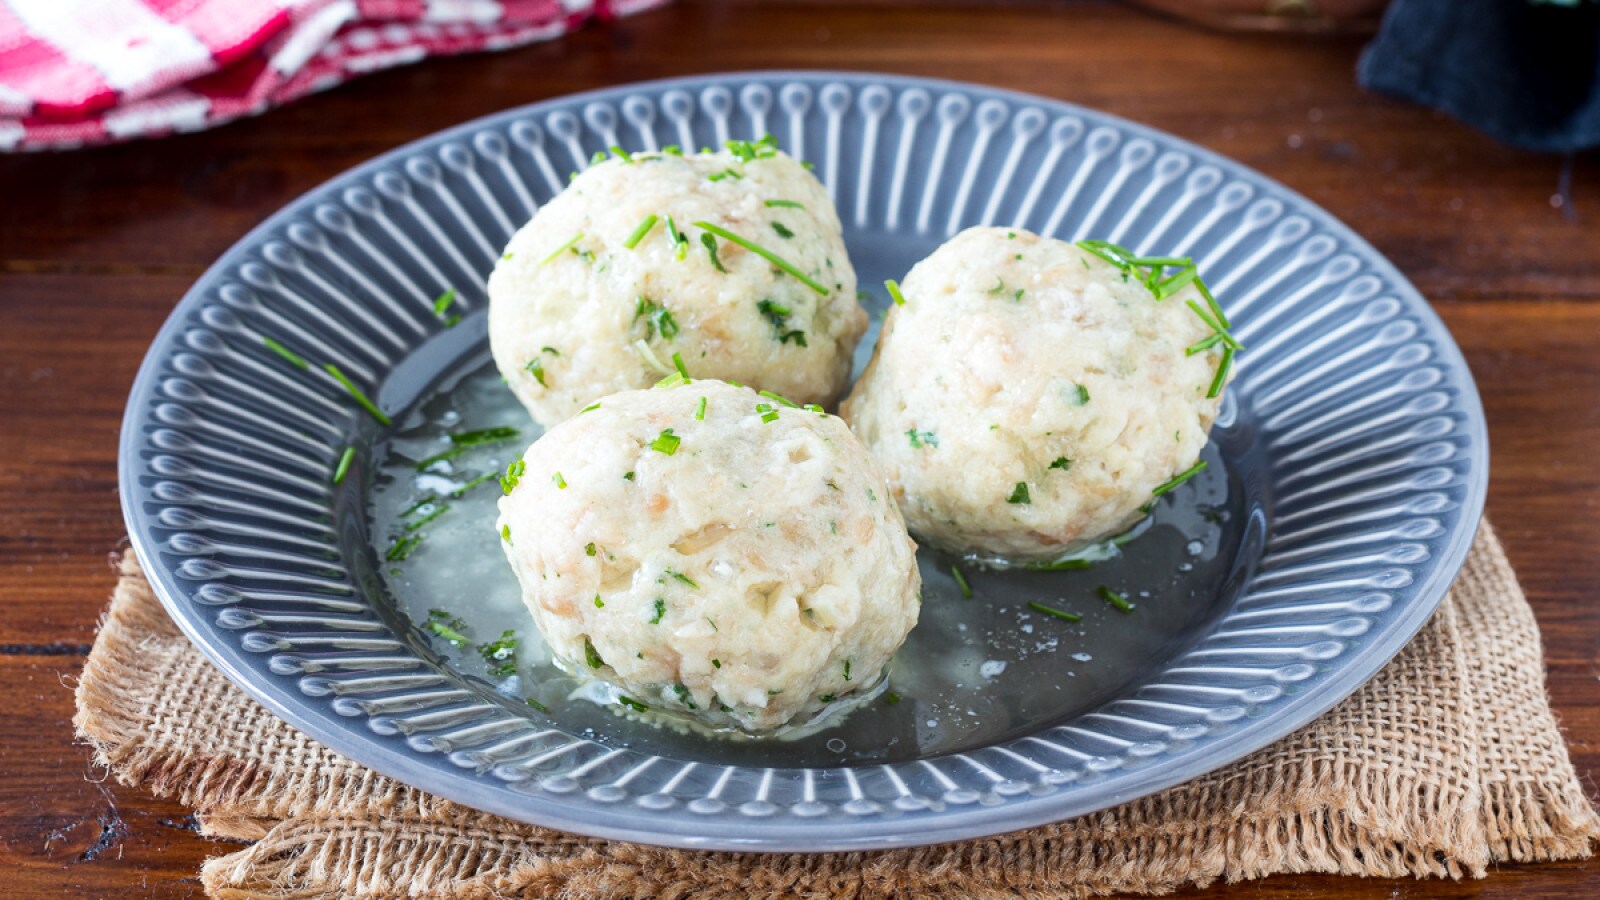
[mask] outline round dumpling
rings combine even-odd
[[[488,281],[490,343],[498,368],[535,419],[548,428],[605,394],[648,386],[670,372],[675,353],[697,374],[745,383],[807,403],[830,404],[843,394],[854,350],[868,323],[856,296],[856,278],[842,241],[840,222],[826,191],[812,174],[769,143],[730,142],[730,150],[704,154],[640,153],[607,159],[588,168],[514,236]]]
[[[1224,344],[1190,354],[1185,349],[1210,340],[1215,331],[1186,302],[1207,303],[1191,284],[1160,301],[1142,281],[1093,252],[1017,229],[972,228],[957,235],[912,269],[901,288],[905,304],[893,307],[866,371],[840,410],[884,468],[912,533],[946,550],[1016,561],[1055,559],[1136,525],[1161,487],[1196,464],[1220,406],[1221,384],[1214,386]]]
[[[710,726],[767,731],[878,683],[883,669],[918,619],[920,583],[912,542],[877,465],[842,420],[817,410],[795,408],[747,389],[708,379],[687,384],[618,394],[547,432],[524,453],[516,486],[500,502],[499,528],[523,597],[545,639],[569,670],[611,683],[623,692],[623,704],[688,713]]]

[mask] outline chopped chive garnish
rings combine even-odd
[[[543,713],[549,714],[551,711],[548,706],[533,698],[524,698],[527,705]]]
[[[885,282],[885,286],[893,301],[896,306],[903,306],[906,302],[900,287],[897,281],[890,279]]]
[[[523,368],[535,378],[542,387],[547,387],[542,357],[536,357]]]
[[[1007,503],[1015,505],[1027,505],[1031,503],[1030,495],[1028,486],[1026,482],[1018,482],[1007,499]]]
[[[667,428],[648,445],[651,449],[669,456],[674,455],[681,443],[681,438],[675,434],[672,428]]]
[[[1036,611],[1060,618],[1070,622],[1077,622],[1081,620],[1083,616],[1077,614],[1071,613],[1035,602],[1031,602],[1027,605]]]
[[[494,472],[490,472],[475,477],[466,482],[459,487],[451,491],[452,498],[459,498],[472,489],[480,484],[498,477],[498,473]]]
[[[552,475],[552,480],[558,489],[564,489],[567,487],[567,483],[561,473],[558,471]]]
[[[453,287],[444,291],[433,303],[433,311],[435,316],[442,318],[449,309],[455,303],[456,292]]]
[[[812,412],[820,415],[826,415],[824,408],[817,404],[809,403],[801,407],[806,411]]]
[[[411,534],[403,537],[395,538],[385,553],[386,561],[395,562],[405,560],[417,547],[422,542],[423,534]]]
[[[601,668],[604,664],[604,660],[593,645],[591,640],[586,637],[584,647],[586,663],[592,668]]]
[[[678,571],[669,569],[668,573],[675,579],[694,588],[698,589],[700,586],[686,575]]]
[[[650,707],[626,695],[618,695],[618,703],[624,706],[639,712],[645,712],[649,711]]]
[[[1231,322],[1215,299],[1204,280],[1197,275],[1194,282],[1195,286],[1206,302],[1208,307],[1212,312],[1217,321],[1225,328],[1231,328]]]
[[[794,233],[780,222],[775,221],[770,224],[775,232],[780,237],[786,239],[790,239],[794,237]]]
[[[1074,404],[1078,406],[1083,406],[1090,402],[1090,394],[1086,386],[1079,384],[1075,384],[1072,396],[1074,400]]]
[[[403,526],[406,531],[415,531],[442,515],[449,509],[449,505],[435,500],[430,500],[417,505],[414,510],[423,514],[420,518],[405,522]]]
[[[885,695],[887,704],[892,705],[901,702],[902,698],[898,693],[890,692]]]
[[[848,659],[843,662],[843,674],[844,680],[848,681],[852,680],[851,677],[852,661]]]
[[[500,478],[500,483],[504,493],[509,495],[520,482],[520,478],[525,472],[527,464],[520,458],[507,464],[506,474]]]
[[[688,247],[688,241],[677,229],[671,215],[665,218],[665,223],[670,240],[675,246],[675,254],[677,259],[681,260],[685,258]]]
[[[702,233],[701,238],[702,245],[706,248],[710,260],[712,264],[719,272],[726,273],[728,271],[721,262],[718,253],[718,249],[714,237],[709,233]]]
[[[776,200],[765,200],[764,205],[770,208],[783,208],[804,209],[804,206],[800,203],[788,200],[774,199]]]
[[[635,161],[630,153],[619,146],[614,145],[609,148],[610,152],[627,163],[631,163]]]
[[[624,243],[624,247],[630,250],[634,249],[653,228],[659,220],[657,215],[651,214],[644,218],[630,235]]]
[[[635,480],[636,474],[634,471],[630,471],[623,474],[623,479],[630,482]]]
[[[511,534],[509,524],[502,525],[501,534],[503,541],[509,543],[511,540]]]
[[[1184,287],[1195,281],[1197,277],[1197,269],[1191,266],[1166,279],[1155,284],[1154,293],[1157,300],[1166,299],[1179,291]]]
[[[1192,356],[1204,352],[1222,341],[1223,337],[1221,333],[1213,333],[1212,335],[1192,345],[1185,349],[1185,356]],[[1233,348],[1226,348],[1230,350]]]
[[[683,152],[680,146],[676,144],[664,145],[661,152],[665,155],[678,156],[682,156]]]
[[[680,353],[675,352],[671,355],[674,367],[684,383],[690,383],[692,380],[687,370],[684,362]]]
[[[579,410],[581,414],[585,413],[601,408],[601,401],[597,401]]]
[[[1205,460],[1200,460],[1190,467],[1154,489],[1152,493],[1152,497],[1160,497],[1170,492],[1200,472],[1207,468],[1208,464]]]
[[[958,565],[951,565],[951,571],[952,575],[962,594],[965,599],[972,599],[974,594],[967,580]]]
[[[820,295],[826,296],[830,293],[827,288],[808,277],[793,265],[764,247],[716,225],[703,221],[695,221],[695,226],[710,234],[720,237],[760,256],[798,280]],[[707,235],[702,235],[702,239],[706,241]]]
[[[1094,561],[1083,559],[1066,559],[1049,562],[1030,563],[1026,566],[1029,570],[1038,571],[1060,571],[1081,570],[1090,568],[1094,565]]]
[[[694,415],[694,418],[699,421],[703,421],[706,413],[708,402],[706,397],[701,397],[698,401]]]
[[[332,476],[332,484],[337,485],[343,481],[355,456],[355,448],[353,447],[346,447],[337,463]]]
[[[1221,394],[1225,386],[1228,373],[1236,350],[1232,347],[1225,347],[1212,382],[1207,393],[1207,398],[1216,398]]]
[[[538,268],[552,261],[563,253],[571,249],[574,249],[576,244],[584,237],[583,233],[579,232],[566,242],[557,248],[546,257],[539,262],[535,268]]]
[[[1049,464],[1047,468],[1051,470],[1059,469],[1063,471],[1069,471],[1073,463],[1072,459],[1064,457],[1058,457]]]
[[[1133,605],[1122,595],[1101,584],[1095,591],[1098,595],[1122,612],[1127,613],[1133,611]]]
[[[451,617],[442,610],[434,610],[423,627],[432,633],[447,640],[454,645],[460,646],[470,642],[470,638],[460,630],[465,627],[464,623],[458,618]]]
[[[597,545],[593,542],[588,542],[585,547],[585,552],[587,556],[592,557],[596,556],[597,552]]]
[[[779,417],[779,413],[769,404],[762,403],[756,405],[755,410],[760,414],[762,422],[769,423],[776,421]]]
[[[1186,304],[1196,315],[1219,335],[1224,343],[1234,350],[1242,350],[1243,348],[1210,314],[1207,310],[1193,300],[1189,300]]]
[[[448,435],[452,445],[460,447],[473,447],[489,445],[503,442],[517,437],[519,432],[516,428],[505,426],[492,427]]]
[[[714,668],[719,669],[723,666],[722,665],[719,659],[713,658],[711,662]]]
[[[783,405],[793,408],[799,408],[798,404],[774,392],[766,390],[762,390],[757,392],[761,396],[774,400]]]
[[[1135,258],[1131,252],[1125,248],[1105,241],[1095,240],[1080,240],[1075,245],[1125,271],[1132,267]]]
[[[593,599],[594,606],[597,608],[604,608],[606,604],[604,602],[600,594],[597,593]]]
[[[825,703],[834,701],[836,698],[836,694],[824,694],[819,696],[818,700]]]
[[[664,597],[657,597],[654,601],[652,618],[649,620],[649,624],[658,624],[663,620],[666,609]]]
[[[928,431],[918,432],[914,427],[905,431],[910,446],[915,449],[919,449],[925,446],[937,448],[939,443],[937,436],[934,432]]]
[[[604,150],[598,150],[591,156],[591,165],[600,163],[607,159],[607,152]]]
[[[305,360],[281,343],[271,337],[263,336],[262,341],[267,348],[295,367],[303,370],[308,368],[308,364]]]
[[[769,158],[776,155],[776,140],[769,134],[756,141],[732,140],[724,141],[724,147],[742,162],[747,163],[760,159]]]
[[[358,388],[348,379],[338,366],[332,363],[326,363],[324,369],[350,393],[354,400],[375,418],[381,424],[387,426],[391,424],[391,418],[384,413]]]
[[[732,169],[726,169],[707,176],[710,182],[719,182],[726,179],[742,179],[743,176],[738,172]]]

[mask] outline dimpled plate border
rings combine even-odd
[[[179,625],[232,679],[304,733],[379,771],[447,798],[512,818],[591,835],[695,848],[814,851],[919,845],[987,835],[1087,813],[1183,782],[1246,755],[1310,721],[1368,680],[1426,622],[1464,559],[1483,507],[1489,454],[1481,405],[1461,354],[1422,297],[1371,247],[1311,202],[1242,166],[1149,128],[1045,98],[955,83],[877,75],[773,72],[708,76],[620,87],[545,102],[469,123],[373,159],[297,200],[239,241],[185,296],[155,340],[133,388],[124,422],[119,473],[127,526],[156,590]],[[1254,506],[1223,614],[1168,664],[1100,710],[1019,739],[952,756],[850,768],[760,769],[656,757],[582,737],[442,667],[378,596],[360,484],[329,485],[328,474],[346,443],[378,440],[378,431],[319,370],[292,372],[261,346],[267,333],[335,362],[370,394],[394,396],[385,377],[440,328],[431,300],[450,285],[469,314],[484,307],[482,283],[508,236],[602,147],[710,144],[767,131],[817,167],[850,234],[938,239],[970,224],[1013,223],[1068,240],[1090,235],[1197,259],[1233,312],[1249,352],[1221,419],[1243,449],[1228,462]]]

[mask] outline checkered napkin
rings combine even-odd
[[[62,149],[206,128],[332,87],[358,75],[442,54],[501,49],[559,36],[593,17],[609,18],[661,4],[667,0],[0,0],[0,150]]]

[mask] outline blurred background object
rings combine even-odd
[[[1367,33],[1376,30],[1387,0],[1133,0],[1138,5],[1213,28],[1255,31],[1341,33]]]
[[[260,112],[362,75],[436,56],[504,49],[558,37],[594,18],[611,18],[659,5],[667,0],[127,0],[0,0],[0,150],[66,149],[203,129]]]
[[[1358,70],[1362,87],[1438,108],[1508,144],[1525,149],[1550,152],[1571,152],[1600,146],[1600,2],[1580,0],[1395,0],[1386,14],[1381,31],[1362,56]]]

